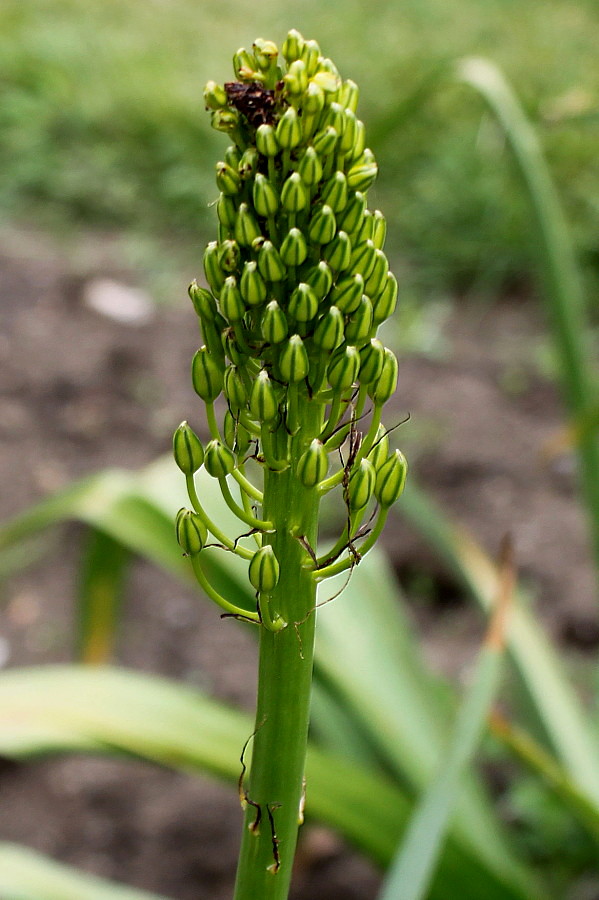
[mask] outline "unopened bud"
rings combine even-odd
[[[270,181],[261,173],[257,173],[255,177],[253,188],[253,201],[256,212],[261,216],[266,217],[274,215],[278,209],[279,201],[277,192]]]
[[[255,552],[249,565],[248,573],[250,582],[256,591],[268,594],[272,592],[276,586],[279,580],[280,570],[279,562],[271,545],[265,545]]]
[[[217,242],[213,241],[208,244],[205,250],[203,258],[203,263],[206,279],[213,293],[218,296],[226,277],[219,264],[219,247]]]
[[[260,272],[266,281],[275,282],[283,280],[286,274],[286,269],[282,261],[278,251],[271,241],[268,240],[263,243],[258,255],[258,265]]]
[[[357,120],[354,112],[347,108],[344,111],[344,129],[340,140],[339,149],[342,154],[350,154],[353,149],[355,143],[357,124]]]
[[[407,460],[401,451],[395,450],[392,454],[381,466],[377,472],[375,487],[375,496],[381,507],[388,508],[400,497],[404,490],[408,469]]]
[[[319,302],[317,297],[312,288],[307,283],[300,283],[293,292],[290,299],[288,310],[290,316],[300,322],[310,322],[318,313]]]
[[[220,441],[216,440],[212,440],[207,445],[205,449],[204,467],[208,473],[215,478],[223,478],[230,474],[235,468],[235,457],[232,451]]]
[[[338,100],[343,106],[355,113],[357,109],[359,97],[359,89],[356,83],[350,79],[347,79],[343,84],[340,90]]]
[[[355,165],[349,170],[347,178],[349,187],[354,190],[364,192],[374,183],[378,173],[378,168],[375,162]]]
[[[204,346],[195,353],[192,362],[192,381],[194,389],[201,399],[207,402],[213,401],[221,392],[223,385],[223,374],[218,364],[210,354],[208,348]]]
[[[305,277],[305,281],[311,286],[319,301],[323,301],[329,292],[333,282],[333,276],[330,268],[326,262],[322,260],[310,270]]]
[[[204,453],[200,439],[186,421],[183,421],[176,430],[173,437],[173,451],[175,462],[184,474],[188,476],[193,474],[203,465]]]
[[[386,283],[389,264],[386,256],[383,251],[379,249],[375,249],[373,258],[374,262],[371,272],[365,283],[365,293],[371,297],[378,297]]]
[[[314,439],[298,461],[296,471],[296,475],[305,487],[314,487],[326,477],[329,463],[328,456],[323,444],[320,440]]]
[[[318,44],[315,40],[309,40],[304,42],[301,52],[301,58],[305,63],[308,74],[311,77],[317,71],[319,58],[321,54],[320,48]]]
[[[361,219],[354,231],[352,235],[352,240],[354,247],[372,238],[374,225],[372,213],[367,209],[365,209]]]
[[[237,211],[237,205],[233,197],[221,193],[217,205],[217,214],[220,223],[230,229],[234,227]]]
[[[355,245],[351,256],[349,270],[353,273],[359,272],[364,280],[364,283],[369,277],[375,264],[375,248],[372,240],[367,240],[362,243]]]
[[[377,435],[372,447],[367,456],[372,463],[377,473],[380,468],[387,460],[389,453],[389,441],[387,432],[383,425],[380,425],[377,431]]]
[[[239,245],[245,247],[249,247],[252,243],[261,233],[260,228],[256,220],[247,203],[241,203],[239,208],[237,217],[235,222],[234,231],[235,238]]]
[[[323,203],[328,204],[335,213],[339,213],[346,207],[348,199],[348,193],[347,180],[345,174],[338,170],[323,186],[321,198]]]
[[[211,127],[220,132],[228,134],[232,134],[238,129],[240,117],[239,112],[235,109],[226,108],[228,109],[218,109],[213,111],[211,117]]]
[[[306,149],[298,165],[297,170],[301,177],[303,182],[309,187],[318,184],[322,176],[322,164],[319,155],[313,147],[309,146]]]
[[[309,224],[309,237],[311,241],[320,244],[327,244],[334,238],[336,230],[336,221],[334,213],[330,206],[325,204],[314,212]]]
[[[330,352],[340,345],[344,339],[344,316],[338,308],[333,305],[329,309],[321,318],[315,330],[313,337],[314,343],[321,349]]]
[[[300,336],[296,334],[289,339],[282,352],[279,361],[279,370],[283,381],[290,384],[298,382],[304,379],[307,375],[309,371],[309,362],[307,352]]]
[[[299,59],[301,57],[305,41],[301,34],[297,30],[293,29],[289,31],[283,44],[281,52],[284,59],[289,63]]]
[[[276,156],[279,150],[279,146],[273,126],[268,124],[261,124],[256,131],[255,139],[257,148],[260,153],[265,156],[270,157]]]
[[[373,299],[374,321],[377,325],[381,323],[391,316],[395,309],[397,303],[398,293],[398,285],[395,276],[389,272],[383,289],[379,296]]]
[[[369,338],[373,324],[373,311],[372,304],[368,296],[362,295],[359,306],[351,315],[345,326],[345,337],[348,342],[361,347]]]
[[[351,236],[353,237],[354,233],[361,222],[366,208],[366,198],[364,194],[358,191],[349,200],[348,205],[339,218],[339,226]]]
[[[237,170],[241,159],[241,152],[236,144],[232,144],[227,147],[224,155],[224,159],[226,163],[234,169]]]
[[[283,185],[281,193],[281,205],[287,212],[296,213],[304,209],[309,204],[309,196],[308,191],[300,176],[297,172],[293,172],[286,180]]]
[[[238,172],[227,163],[223,161],[216,164],[216,182],[218,187],[221,192],[227,195],[236,195],[240,192],[242,183]]]
[[[375,210],[373,214],[373,228],[372,239],[376,248],[382,250],[384,247],[387,230],[387,226],[385,218],[380,210]]]
[[[376,472],[371,462],[366,458],[359,461],[359,465],[355,467],[350,477],[347,492],[347,502],[351,510],[359,510],[365,507],[373,495],[376,481]]]
[[[250,82],[254,80],[259,80],[259,74],[256,70],[258,66],[254,55],[248,52],[245,48],[241,48],[233,55],[233,66],[236,77],[239,81],[246,82]]]
[[[251,440],[251,436],[247,430],[232,414],[228,409],[224,415],[223,432],[225,442],[230,449],[239,456],[243,456],[249,448]]]
[[[333,127],[329,126],[323,130],[318,132],[314,137],[312,143],[315,151],[324,159],[334,152],[339,137],[338,133]]]
[[[288,329],[287,320],[283,311],[280,307],[276,300],[272,300],[266,307],[261,322],[261,329],[262,335],[265,341],[271,344],[277,344],[283,341],[286,337],[288,333]]]
[[[259,159],[259,155],[256,146],[248,146],[242,155],[242,156],[238,165],[238,172],[243,182],[244,181],[248,181],[256,172]]]
[[[350,263],[352,248],[350,239],[345,231],[339,231],[335,237],[323,250],[323,256],[330,266],[335,272],[345,271],[348,267]]]
[[[280,250],[281,258],[286,266],[299,266],[307,259],[308,249],[306,241],[302,231],[294,226],[285,237],[281,245]]]
[[[274,42],[259,38],[254,41],[253,46],[254,54],[258,65],[261,70],[267,73],[278,58],[278,49]]]
[[[230,322],[234,322],[242,319],[245,312],[245,307],[240,290],[237,284],[237,280],[235,276],[229,276],[225,280],[219,299],[220,309],[224,317]]]
[[[314,116],[321,112],[325,105],[326,100],[323,88],[313,79],[309,83],[305,92],[303,100],[303,110],[304,114],[308,114]]]
[[[279,120],[276,129],[276,138],[280,147],[284,149],[292,149],[300,144],[302,139],[302,128],[300,120],[295,107],[288,107]]]
[[[327,368],[327,378],[330,385],[334,391],[344,391],[351,387],[357,377],[360,365],[359,351],[352,345],[338,348],[333,354]]]
[[[238,366],[231,365],[226,368],[224,375],[224,393],[231,409],[237,411],[246,406],[247,400],[247,395],[243,381]]]
[[[262,423],[269,422],[276,418],[278,411],[278,404],[274,387],[272,382],[266,369],[262,369],[259,373],[253,384],[250,397],[250,411],[252,416],[258,421]]]
[[[257,262],[253,260],[245,261],[239,287],[240,287],[241,295],[247,306],[252,307],[260,306],[266,300],[267,292],[267,288],[264,280],[258,270]]]
[[[340,84],[340,79],[339,75],[332,71],[322,69],[314,74],[312,78],[312,82],[317,84],[325,93],[334,94],[337,92]]]
[[[204,89],[203,95],[206,106],[206,108],[215,110],[217,109],[226,107],[228,103],[227,94],[222,86],[213,81],[208,81]]]
[[[329,126],[335,129],[335,130],[341,139],[345,126],[345,118],[343,108],[337,102],[332,102],[329,106],[323,121],[321,123],[323,127]]]
[[[382,404],[386,403],[396,390],[398,377],[398,365],[396,357],[390,349],[385,348],[385,354],[382,371],[378,379],[370,386],[369,393],[373,400],[377,404]]]
[[[204,321],[214,321],[217,314],[217,305],[211,293],[198,285],[194,278],[188,289],[189,295],[197,315]]]
[[[200,515],[197,514],[187,509],[183,508],[179,510],[176,519],[176,535],[178,543],[186,554],[190,556],[196,555],[201,552],[206,543],[208,535],[207,527]]]
[[[365,145],[365,128],[364,123],[358,119],[356,121],[353,145],[347,152],[346,156],[350,160],[358,161],[363,153]]]
[[[333,289],[331,296],[332,301],[344,314],[349,315],[355,311],[360,304],[364,286],[364,280],[361,274],[357,273],[345,277],[338,282]]]
[[[287,72],[283,80],[289,94],[296,97],[304,93],[308,84],[308,77],[305,64],[302,60],[295,60],[289,67]]]
[[[239,265],[241,255],[239,246],[237,242],[233,240],[223,240],[219,247],[218,254],[218,260],[220,268],[225,272],[235,272]]]
[[[372,338],[360,351],[361,364],[359,375],[360,382],[365,385],[369,385],[380,377],[383,367],[385,356],[385,348],[381,341],[377,338]]]

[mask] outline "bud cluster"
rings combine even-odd
[[[394,312],[399,289],[384,252],[386,225],[382,212],[368,209],[367,192],[377,176],[377,163],[365,143],[364,123],[357,117],[358,87],[350,80],[342,80],[333,62],[322,55],[318,44],[291,30],[282,46],[282,63],[275,44],[258,39],[250,51],[241,48],[232,59],[236,80],[222,85],[209,81],[203,94],[214,128],[227,134],[231,142],[216,167],[218,238],[207,245],[202,262],[208,290],[194,281],[188,290],[201,325],[204,343],[192,360],[193,388],[207,405],[213,438],[204,449],[185,423],[175,435],[175,458],[189,481],[201,465],[222,483],[231,474],[246,491],[243,461],[254,441],[254,457],[275,473],[292,467],[304,488],[322,491],[342,484],[350,521],[347,543],[371,497],[385,510],[400,494],[405,478],[405,460],[389,453],[380,431],[380,409],[397,388],[397,359],[376,337],[378,327]],[[346,466],[327,478],[329,457],[346,440],[355,441],[354,423],[361,420],[372,409],[371,426]],[[302,408],[316,403],[322,411],[320,426],[302,435]],[[228,405],[221,436],[211,406],[222,392]],[[255,585],[271,555],[263,553],[261,565],[250,563],[250,581]],[[301,454],[294,451],[294,437],[300,434]]]

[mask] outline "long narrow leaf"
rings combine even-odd
[[[118,625],[123,585],[127,562],[130,555],[121,542],[116,541],[105,533],[91,528],[80,567],[77,609],[79,621],[77,644],[78,657],[84,662],[97,665],[108,663],[112,658]]]

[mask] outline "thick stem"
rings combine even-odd
[[[304,785],[304,766],[309,719],[314,639],[316,595],[315,579],[306,566],[309,557],[300,537],[316,546],[319,495],[315,489],[307,489],[294,477],[295,462],[321,428],[319,405],[306,403],[303,410],[300,430],[292,440],[291,466],[283,472],[266,471],[264,497],[264,514],[273,522],[276,532],[264,538],[273,544],[280,566],[280,580],[270,599],[271,616],[280,615],[289,625],[277,634],[261,628],[257,713],[250,776],[244,787],[251,803],[247,805],[234,900],[285,900],[288,895]],[[261,815],[259,827],[255,828],[258,804]]]

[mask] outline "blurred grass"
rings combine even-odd
[[[337,59],[343,74],[357,80],[362,90],[361,110],[383,173],[372,194],[373,204],[382,206],[390,221],[391,250],[401,255],[405,292],[440,294],[448,290],[493,294],[527,277],[530,252],[526,204],[516,185],[505,144],[491,118],[444,75],[448,63],[464,53],[486,54],[502,66],[537,124],[589,275],[599,266],[599,247],[595,225],[599,203],[599,174],[594,166],[599,104],[599,71],[594,61],[599,9],[594,2],[491,0],[483,6],[473,0],[375,1],[367,6],[354,0],[325,4],[267,0],[249,9],[237,1],[225,6],[212,0],[5,0],[0,6],[0,208],[3,219],[34,220],[45,227],[107,227],[175,236],[181,244],[199,242],[211,225],[209,205],[215,198],[212,163],[225,140],[210,131],[200,92],[207,78],[230,78],[229,51],[261,34],[280,40],[292,25],[319,40],[325,53]]]

